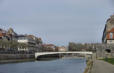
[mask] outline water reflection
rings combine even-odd
[[[71,59],[60,59],[49,61],[41,61],[29,62],[17,63],[3,64],[0,65],[0,73],[83,73],[84,69],[86,66],[85,59],[73,59],[69,58]]]

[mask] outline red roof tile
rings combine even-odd
[[[107,32],[114,32],[114,28],[113,28],[109,31]]]

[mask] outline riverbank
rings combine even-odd
[[[89,60],[85,63],[87,63],[87,65],[85,69],[84,73],[91,73],[91,70],[93,65],[93,61],[91,60]]]
[[[0,60],[13,60],[18,59],[16,60],[21,59],[33,59],[35,57],[34,54],[0,54]]]
[[[0,60],[0,64],[3,64],[12,63],[25,62],[35,61],[35,59],[21,59],[17,60]]]
[[[0,53],[0,64],[8,63],[12,63],[23,62],[31,61],[35,60],[34,54],[30,54],[22,53],[13,54],[15,53],[6,54],[2,53],[1,55]]]

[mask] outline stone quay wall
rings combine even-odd
[[[26,59],[34,59],[34,54],[0,54],[0,60],[13,60]]]

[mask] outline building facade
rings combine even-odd
[[[63,46],[62,47],[58,47],[58,51],[61,52],[66,52],[67,50],[67,48]]]
[[[40,45],[41,44],[37,43],[37,37],[29,35],[19,35],[17,41],[19,43],[25,44],[26,47],[24,48],[22,47],[21,49],[19,46],[18,50],[21,51],[39,51],[39,47]]]
[[[51,52],[57,51],[56,50],[56,46],[53,44],[43,44],[42,47],[42,51]]]
[[[6,35],[6,31],[2,29],[0,29],[0,39],[6,38],[5,37]]]
[[[104,29],[102,39],[102,43],[110,44],[114,44],[114,15],[112,15],[107,21]]]

